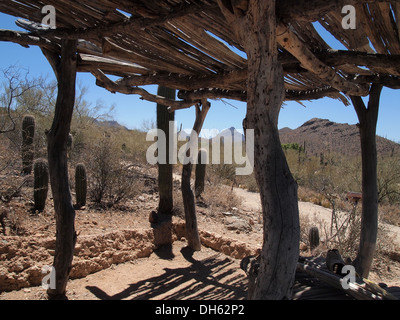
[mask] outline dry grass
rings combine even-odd
[[[236,194],[232,189],[227,186],[221,185],[209,185],[205,187],[205,190],[202,196],[203,202],[210,208],[210,212],[223,210],[224,211],[231,211],[232,208],[239,207],[242,201],[242,199],[238,196]]]
[[[306,187],[299,186],[298,191],[298,197],[299,201],[308,202],[321,206],[325,208],[331,208],[331,204],[327,198],[322,194],[315,191]]]
[[[400,227],[400,207],[398,204],[394,205],[387,204],[385,205],[381,205],[380,208],[380,214],[382,221]]]

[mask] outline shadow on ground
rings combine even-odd
[[[183,257],[192,264],[188,267],[176,268],[172,269],[168,268],[164,268],[164,273],[160,275],[141,280],[135,283],[130,284],[129,287],[118,293],[113,295],[108,295],[103,289],[96,286],[86,286],[86,288],[99,299],[108,300],[120,300],[124,299],[139,300],[159,299],[168,300],[207,300],[211,299],[220,300],[240,300],[246,298],[247,279],[245,275],[232,271],[238,268],[233,260],[217,254],[202,260],[197,260],[193,258],[193,252],[189,247],[185,247],[180,250]],[[163,247],[155,252],[160,258],[169,259],[173,257],[171,248]]]

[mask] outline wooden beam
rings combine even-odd
[[[125,76],[130,73],[133,74],[144,74],[149,72],[149,70],[137,64],[115,59],[102,57],[100,56],[84,54],[79,55],[80,58],[78,62],[78,72],[90,72],[100,69],[104,72],[109,74]]]
[[[231,72],[222,73],[217,75],[189,76],[181,74],[154,74],[139,76],[130,76],[116,81],[119,85],[126,86],[137,86],[154,84],[158,84],[171,87],[182,90],[191,90],[209,87],[219,87],[226,88],[236,83],[246,82],[247,76],[247,68],[245,69],[235,70]]]
[[[188,108],[194,105],[200,101],[178,101],[170,99],[160,96],[151,94],[144,89],[136,87],[132,87],[120,86],[110,79],[100,70],[96,70],[91,73],[97,78],[96,85],[104,88],[113,93],[119,92],[125,94],[137,94],[141,96],[141,99],[148,101],[158,103],[170,107],[171,112],[175,110],[180,109]]]
[[[45,47],[52,47],[57,46],[49,40],[41,37],[30,35],[29,33],[9,30],[0,29],[0,41],[12,42],[15,43],[19,44],[24,47],[27,48],[31,45],[33,45]]]
[[[248,101],[247,100],[247,95],[246,91],[232,90],[227,90],[212,88],[203,89],[188,91],[178,91],[178,98],[186,100],[191,100],[214,99],[223,99],[223,98],[236,100],[244,102]]]
[[[339,67],[344,64],[348,64],[367,67],[370,69],[377,68],[387,70],[386,73],[398,76],[400,76],[400,55],[395,55],[381,54],[362,52],[358,51],[336,50],[328,50],[326,51],[322,51],[315,53],[318,59],[319,59],[329,66],[334,66]]]
[[[188,91],[178,91],[178,98],[185,100],[189,100],[214,99],[230,99],[245,102],[247,101],[247,92],[240,90],[226,90],[215,88],[207,88],[203,89]],[[298,90],[285,90],[285,101],[297,101],[316,100],[321,99],[325,97],[337,98],[341,100],[345,105],[349,105],[348,101],[343,97],[340,96],[340,92],[335,89],[331,87],[326,87],[322,88],[318,88],[311,90],[306,90],[302,91]]]
[[[355,79],[354,80],[355,82],[364,83],[374,83],[379,84],[392,89],[400,89],[400,77],[398,77],[387,75],[379,76],[381,75],[372,75],[370,76],[359,76]]]
[[[359,96],[364,96],[368,94],[369,86],[356,84],[346,80],[338,74],[330,67],[317,58],[310,50],[305,43],[303,43],[289,27],[279,23],[277,30],[277,40],[280,45],[294,56],[300,61],[302,67],[306,69],[323,81],[323,82],[344,93]]]

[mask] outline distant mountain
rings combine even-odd
[[[100,126],[115,128],[118,128],[128,130],[126,127],[118,123],[117,121],[113,120],[108,120],[100,121],[96,119],[94,119],[94,124],[96,124]]]
[[[296,143],[306,148],[306,152],[310,155],[320,154],[322,152],[334,152],[349,155],[356,155],[361,153],[359,128],[355,125],[336,123],[326,119],[313,118],[296,129],[285,128],[279,129],[280,138],[282,144],[292,143]],[[394,142],[379,136],[377,136],[377,150],[378,154],[389,154],[393,152],[400,155],[400,144]]]
[[[229,127],[231,128],[226,129],[219,133],[216,137],[226,139],[231,138],[231,141],[237,142],[244,141],[245,139],[244,135],[237,130],[233,127]]]
[[[181,141],[189,140],[189,139],[191,135],[191,133],[185,130],[182,130],[178,132],[178,140]]]
[[[230,138],[232,142],[240,142],[245,140],[245,136],[233,127],[230,128],[226,129],[225,129],[216,135],[208,135],[209,138],[203,137],[201,138],[205,140],[217,139],[219,138],[221,142],[226,141],[226,139]],[[178,134],[178,139],[181,141],[187,140],[191,137],[190,136],[189,130],[181,130]]]

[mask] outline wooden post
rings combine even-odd
[[[160,213],[171,214],[173,209],[173,165],[170,160],[170,138],[173,133],[169,131],[169,122],[174,120],[175,112],[169,112],[166,106],[157,103],[157,128],[161,130],[165,133],[166,141],[166,145],[158,148],[166,148],[166,164],[158,164],[158,175],[159,197],[159,201],[158,212]],[[168,88],[163,86],[159,86],[157,94],[160,96],[170,99],[175,99],[175,89]]]
[[[61,299],[66,298],[66,287],[72,264],[73,254],[76,241],[76,234],[74,225],[75,215],[69,184],[67,160],[67,144],[68,138],[75,100],[76,71],[77,59],[76,51],[77,45],[77,40],[62,40],[61,57],[44,49],[41,49],[51,64],[58,80],[58,92],[55,109],[55,113],[51,129],[47,132],[48,148],[48,158],[50,181],[53,196],[56,224],[56,244],[54,261],[53,266],[56,273],[56,279],[55,288],[49,288],[47,292],[50,299]]]
[[[187,238],[189,247],[196,251],[201,251],[201,243],[198,231],[197,222],[196,212],[195,207],[195,198],[192,190],[190,185],[191,183],[191,176],[193,164],[190,160],[188,164],[183,165],[182,173],[181,186],[184,208],[185,213],[186,229]],[[206,116],[210,107],[210,103],[206,101],[202,103],[202,107],[196,104],[196,117],[194,125],[193,130],[197,135],[193,136],[193,134],[190,139],[193,137],[197,139],[203,125]]]
[[[254,143],[255,175],[260,190],[263,215],[263,231],[264,235],[259,272],[256,281],[252,299],[290,299],[292,295],[292,288],[294,281],[297,262],[299,255],[299,244],[300,234],[297,189],[297,185],[290,172],[280,142],[277,124],[280,111],[284,96],[284,81],[282,67],[278,60],[277,36],[276,32],[277,24],[275,14],[275,0],[226,1],[218,0],[219,6],[228,23],[236,34],[236,37],[245,50],[248,58],[247,100],[246,129],[254,129]]]
[[[378,227],[378,198],[377,175],[376,129],[378,116],[380,96],[382,89],[382,85],[372,84],[369,95],[368,107],[366,107],[361,97],[355,96],[350,96],[359,120],[359,125],[361,144],[362,168],[362,205],[361,228],[360,243],[356,259],[353,263],[358,274],[363,277],[367,278],[371,267],[376,246]]]

